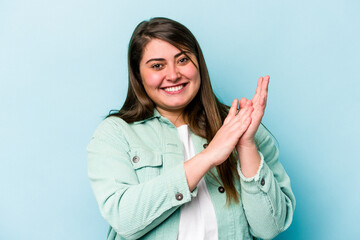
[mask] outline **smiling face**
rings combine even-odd
[[[184,109],[194,98],[199,91],[201,79],[196,58],[193,54],[187,51],[183,51],[179,49],[167,42],[159,39],[152,39],[145,47],[142,58],[140,62],[140,74],[145,91],[155,104],[158,111],[164,116],[177,114],[180,115]]]

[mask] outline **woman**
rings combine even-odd
[[[136,27],[129,44],[128,60],[129,66],[129,85],[127,97],[121,111],[108,116],[97,129],[88,147],[88,168],[90,181],[102,214],[110,226],[107,239],[252,239],[253,237],[271,239],[290,226],[295,205],[295,200],[290,185],[290,181],[278,158],[278,150],[269,134],[260,123],[265,110],[269,77],[259,78],[256,92],[252,100],[234,100],[230,108],[219,102],[213,92],[205,62],[200,46],[190,31],[178,22],[164,18],[154,18],[149,21],[144,21]]]

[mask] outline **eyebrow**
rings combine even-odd
[[[182,55],[183,54],[185,54],[187,57],[187,54],[191,53],[188,51],[182,51],[178,53],[174,56],[174,59]],[[163,58],[151,58],[153,59],[149,59],[145,64],[147,64],[152,61],[165,61],[165,59]]]

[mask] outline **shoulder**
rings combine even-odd
[[[119,117],[113,116],[111,116],[106,118],[99,124],[98,129],[115,128],[122,128],[127,126],[129,124],[124,121],[124,120]]]
[[[159,136],[162,132],[159,127],[159,124],[157,124],[156,118],[151,118],[144,120],[131,123],[127,123],[126,121],[121,118],[114,116],[110,116],[102,121],[97,128],[94,133],[93,138],[97,138],[107,142],[117,143],[121,142],[133,147],[136,146],[145,146],[152,145],[160,141]]]
[[[103,120],[98,126],[95,131],[95,134],[101,133],[103,132],[122,131],[129,127],[129,124],[127,123],[122,119],[118,117],[112,116],[110,116]]]
[[[102,121],[98,126],[95,131],[93,135],[92,139],[97,139],[108,142],[115,142],[121,140],[123,140],[127,134],[126,134],[130,129],[130,127],[128,123],[127,123],[122,119],[118,117],[112,116],[110,116]]]

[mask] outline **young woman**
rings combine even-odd
[[[110,225],[107,239],[249,239],[257,238],[270,239],[290,226],[295,205],[295,199],[291,189],[289,178],[278,159],[278,150],[269,134],[261,124],[266,104],[269,76],[260,77],[254,97],[250,100],[243,98],[239,101],[235,99],[230,108],[219,102],[213,92],[204,58],[198,42],[189,30],[178,22],[164,18],[154,18],[149,21],[141,22],[136,28],[130,40],[128,53],[129,81],[127,98],[121,110],[108,116],[97,129],[88,147],[88,172],[92,187],[102,215]]]

